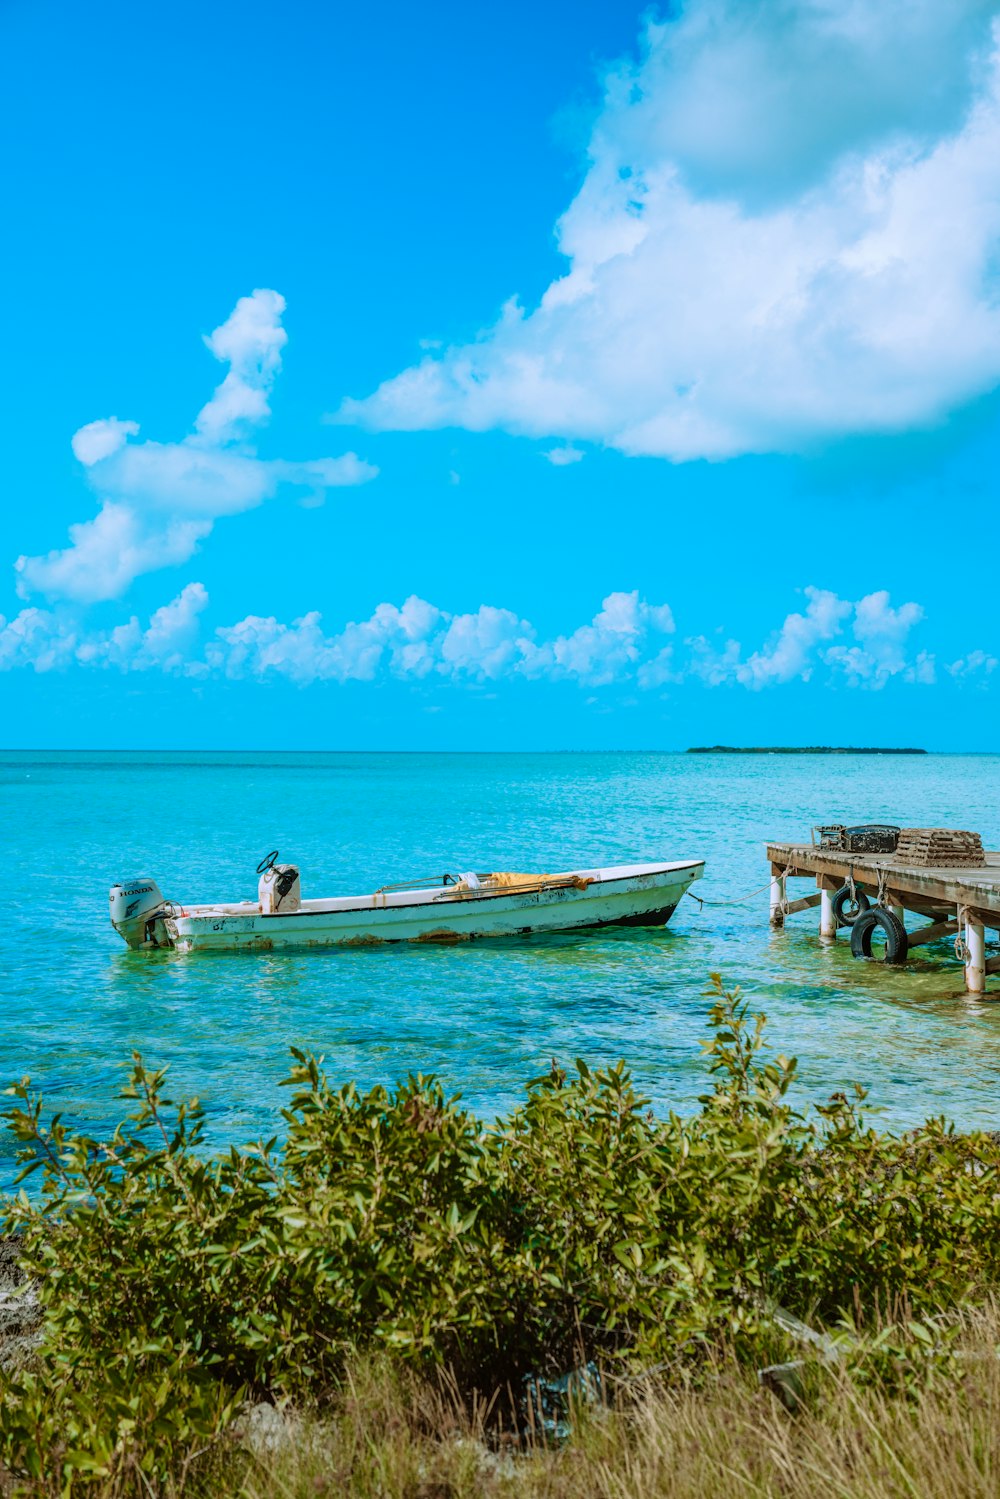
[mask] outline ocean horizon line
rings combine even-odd
[[[691,754],[751,754],[758,756],[789,754],[844,757],[854,754],[869,758],[880,754],[928,756],[987,757],[1000,754],[1000,749],[937,749],[906,750],[797,746],[782,746],[729,750],[642,746],[545,748],[541,747],[455,747],[394,749],[368,747],[298,748],[272,748],[266,745],[249,747],[147,746],[118,747],[42,746],[0,746],[0,755],[100,755],[117,756],[143,754],[170,755],[266,755],[283,758],[311,755],[449,756],[592,755],[644,754],[682,757]]]

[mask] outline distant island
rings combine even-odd
[[[928,753],[926,749],[918,748],[857,747],[813,746],[796,747],[782,746],[758,747],[740,747],[725,745],[691,747],[685,752],[697,754],[783,754],[787,755],[806,754],[851,755],[924,755]]]

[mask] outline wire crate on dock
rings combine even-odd
[[[813,841],[820,847],[859,853],[892,853],[896,851],[900,828],[891,825],[875,824],[848,826],[839,825],[818,825],[813,828]]]
[[[911,866],[931,868],[981,868],[986,864],[981,835],[970,831],[942,828],[904,828],[900,830],[896,853],[900,862]]]

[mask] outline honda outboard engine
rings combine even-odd
[[[277,855],[277,849],[259,864],[257,871],[260,875],[258,890],[261,913],[267,915],[300,910],[301,903],[300,875],[297,866],[276,863]]]
[[[157,913],[166,905],[158,884],[150,878],[142,877],[113,885],[109,893],[111,923],[131,948],[138,948],[148,945],[159,945],[154,934]]]

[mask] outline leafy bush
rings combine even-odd
[[[285,1140],[208,1156],[198,1104],[175,1106],[164,1096],[165,1076],[136,1058],[126,1096],[135,1106],[109,1143],[98,1143],[43,1118],[41,1099],[23,1082],[6,1117],[24,1147],[24,1174],[40,1172],[39,1196],[20,1194],[8,1204],[7,1229],[21,1237],[23,1265],[37,1283],[44,1332],[34,1365],[4,1375],[0,1411],[0,1461],[44,1492],[67,1492],[110,1474],[129,1493],[129,1474],[164,1480],[195,1452],[208,1464],[244,1398],[323,1402],[357,1352],[382,1352],[417,1370],[448,1369],[463,1390],[519,1392],[526,1374],[553,1375],[593,1359],[612,1372],[698,1366],[718,1346],[763,1359],[775,1352],[772,1303],[828,1326],[871,1318],[911,1324],[918,1340],[935,1340],[927,1322],[998,1280],[1000,1146],[988,1135],[956,1135],[940,1121],[902,1138],[876,1134],[843,1096],[805,1118],[786,1099],[795,1062],[764,1055],[763,1022],[714,977],[708,1059],[715,1085],[694,1117],[655,1119],[622,1065],[602,1071],[553,1069],[528,1085],[525,1105],[492,1128],[470,1115],[432,1079],[414,1076],[393,1092],[332,1087],[315,1060],[295,1052]]]

